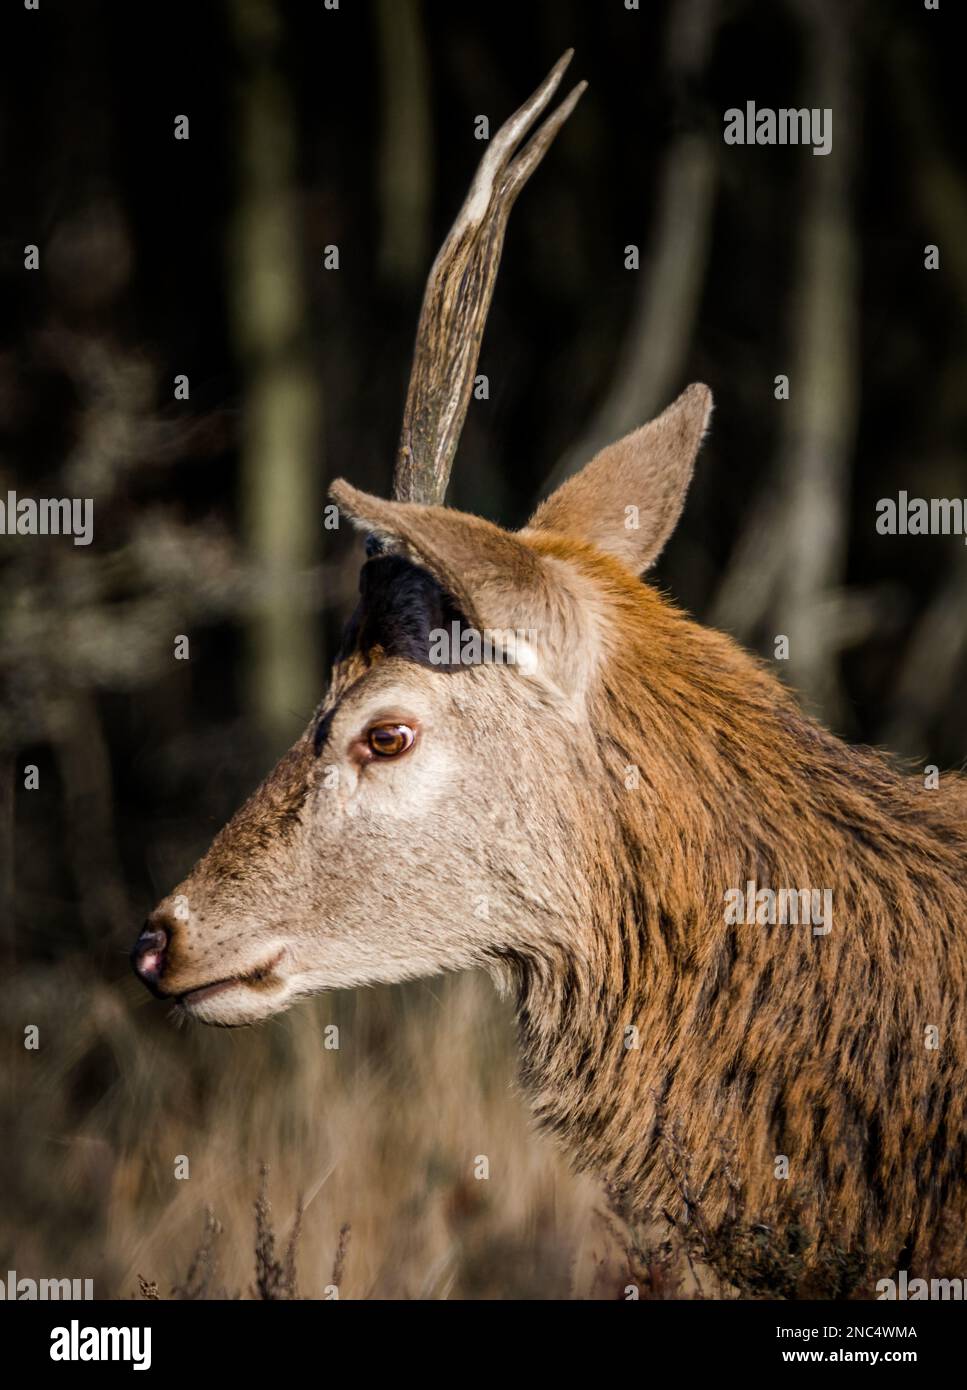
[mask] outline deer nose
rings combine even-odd
[[[151,918],[145,924],[130,955],[134,970],[153,993],[162,994],[159,983],[165,967],[167,951],[171,937],[171,928],[167,923],[156,918]]]

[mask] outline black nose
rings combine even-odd
[[[159,982],[165,967],[167,951],[171,935],[170,928],[156,919],[149,919],[137,940],[131,954],[131,959],[134,970],[153,993],[160,994]]]

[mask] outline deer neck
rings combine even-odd
[[[784,1142],[784,1095],[800,1089],[815,1046],[815,1019],[802,1007],[805,980],[821,1016],[877,947],[877,932],[918,931],[917,921],[896,927],[893,903],[924,879],[923,902],[963,893],[964,829],[954,829],[956,801],[911,804],[916,790],[877,756],[850,749],[801,713],[777,679],[723,636],[697,629],[680,614],[658,610],[662,625],[639,644],[619,643],[626,664],[611,671],[592,717],[602,751],[597,823],[587,838],[583,876],[594,885],[569,945],[561,940],[516,962],[515,984],[524,1081],[540,1122],[563,1139],[581,1166],[602,1174],[615,1192],[638,1209],[680,1204],[682,1179],[668,1154],[689,1152],[697,1165],[690,1178],[699,1188],[719,1181],[728,1146],[742,1147],[765,1209],[776,1190],[771,1167]],[[758,887],[833,889],[839,915],[829,936],[802,925],[727,924],[724,894],[751,881]],[[862,953],[840,950],[851,920],[869,932]],[[911,849],[890,868],[896,883],[884,883],[884,841]],[[723,1211],[728,1194],[720,1181],[706,1210]],[[768,1038],[784,1037],[782,1056],[768,1054]],[[870,995],[857,978],[856,999]]]

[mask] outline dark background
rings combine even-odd
[[[967,563],[962,537],[879,537],[874,505],[881,496],[965,496],[967,237],[962,61],[952,2],[931,13],[917,0],[676,0],[627,11],[622,0],[522,0],[514,5],[374,0],[229,0],[207,3],[42,0],[38,13],[7,0],[0,58],[0,494],[94,497],[95,543],[75,548],[67,538],[0,537],[0,959],[5,1021],[18,1048],[26,998],[58,1028],[65,990],[89,1022],[95,999],[127,1034],[79,1033],[46,1073],[10,1071],[4,1095],[19,1141],[2,1160],[16,1218],[0,1258],[16,1258],[33,1195],[58,1231],[93,1230],[108,1281],[129,1268],[102,1229],[109,1208],[135,1223],[146,1208],[144,1130],[125,1122],[125,1105],[161,1102],[131,1059],[165,1047],[197,1113],[210,1130],[202,1075],[215,1043],[177,1041],[127,978],[124,954],[139,924],[311,715],[354,593],[359,550],[322,524],[326,484],[337,475],[387,494],[423,280],[484,150],[473,129],[480,113],[495,131],[569,45],[577,52],[562,89],[585,77],[591,86],[514,209],[480,363],[491,397],[471,404],[448,500],[507,525],[521,525],[552,476],[660,410],[692,379],[711,385],[717,408],[684,517],[656,575],[680,603],[771,658],[777,633],[790,637],[790,660],[776,668],[839,733],[942,768],[964,761]],[[723,112],[746,104],[833,108],[833,153],[723,144]],[[63,1147],[95,1132],[104,1148],[92,1175],[72,1158],[41,1203],[35,1184]],[[390,1020],[411,1007],[406,990],[386,992]],[[40,272],[23,270],[25,245],[40,247]],[[173,660],[176,635],[189,636],[191,661]],[[790,375],[790,400],[774,399],[776,374]],[[923,268],[928,243],[940,246],[940,271]],[[175,116],[190,117],[190,140],[173,139]],[[190,377],[190,400],[172,398],[178,373]],[[40,768],[40,789],[24,790],[26,765]],[[624,268],[627,245],[641,248],[640,270]],[[326,246],[339,246],[339,270],[324,269]],[[37,1250],[72,1248],[36,1234]]]

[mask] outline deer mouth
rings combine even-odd
[[[188,1007],[240,986],[252,989],[271,988],[282,982],[274,972],[285,954],[285,948],[281,948],[267,961],[250,971],[221,979],[184,991],[177,996],[175,1002],[182,1007]]]

